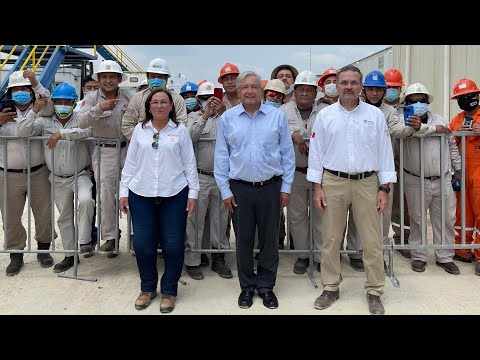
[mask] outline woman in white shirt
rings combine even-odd
[[[120,210],[126,214],[130,208],[135,236],[134,241],[134,248],[141,281],[141,292],[135,303],[135,308],[139,310],[146,309],[157,294],[158,275],[156,266],[157,258],[157,246],[156,239],[159,239],[164,256],[165,267],[160,286],[162,297],[159,310],[164,313],[173,311],[175,299],[184,261],[185,235],[187,213],[193,213],[196,207],[196,201],[198,197],[199,183],[195,157],[192,142],[186,127],[177,121],[171,93],[163,88],[151,92],[145,103],[146,118],[136,125],[129,145],[125,164],[122,173],[120,196]]]

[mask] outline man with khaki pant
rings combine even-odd
[[[384,291],[383,248],[380,230],[380,214],[387,209],[389,201],[390,182],[396,181],[390,136],[382,111],[376,107],[360,101],[359,96],[362,85],[362,75],[359,69],[352,65],[347,65],[338,72],[336,85],[339,95],[339,101],[323,110],[318,114],[312,131],[308,161],[307,180],[313,182],[313,199],[315,206],[323,212],[321,271],[321,279],[324,291],[315,301],[315,308],[320,310],[328,308],[339,298],[340,268],[339,248],[343,238],[343,231],[348,209],[352,204],[353,215],[359,231],[364,251],[363,258],[366,275],[365,287],[370,314],[384,314],[385,311],[380,298]]]
[[[128,91],[118,87],[119,83],[127,78],[118,63],[110,60],[105,60],[99,66],[98,70],[92,77],[100,82],[100,89],[88,94],[83,101],[78,118],[79,128],[85,128],[92,127],[92,133],[94,137],[111,138],[112,142],[102,140],[95,148],[92,155],[92,164],[97,190],[100,195],[100,202],[99,207],[101,219],[101,238],[106,241],[100,248],[100,252],[107,253],[107,257],[114,257],[119,254],[115,252],[115,240],[118,236],[116,202],[118,198],[117,190],[121,169],[125,161],[127,150],[125,137],[121,131],[121,121],[131,97]],[[117,156],[117,144],[112,140],[120,140],[120,165]],[[99,157],[99,152],[101,157],[101,165],[98,169]]]

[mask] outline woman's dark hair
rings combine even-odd
[[[145,119],[141,120],[142,126],[143,128],[148,121],[153,119],[153,117],[150,111],[150,103],[153,96],[157,93],[162,92],[166,93],[169,98],[170,103],[174,104],[173,103],[173,99],[172,95],[169,90],[168,90],[164,88],[160,88],[151,92],[148,96],[145,102]],[[169,114],[169,117],[178,127],[179,123],[176,118],[176,114],[175,107],[173,106]]]

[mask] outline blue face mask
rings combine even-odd
[[[412,105],[414,109],[414,115],[416,115],[420,117],[427,113],[429,110],[428,104],[424,103],[416,102],[417,103],[413,103]]]
[[[59,118],[64,119],[68,117],[71,113],[73,109],[73,106],[63,105],[55,105],[54,108],[55,108],[55,112]]]
[[[12,100],[16,103],[20,105],[24,105],[28,103],[31,99],[31,94],[30,92],[22,91],[18,91],[12,94]]]
[[[393,88],[388,88],[386,91],[385,99],[389,102],[392,102],[398,99],[399,97],[400,92],[399,89]]]
[[[285,96],[287,96],[292,93],[292,92],[294,89],[293,87],[295,86],[291,85],[290,88],[287,89],[285,93]]]
[[[194,110],[197,105],[197,100],[194,98],[188,98],[184,100],[186,107],[189,110]]]
[[[265,100],[264,104],[268,106],[272,106],[276,108],[278,108],[283,104],[276,102],[274,102],[269,100]]]
[[[152,79],[150,79],[149,82],[148,88],[151,90],[153,90],[166,87],[166,81],[162,79],[154,78]]]

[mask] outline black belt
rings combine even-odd
[[[198,173],[201,174],[208,175],[214,177],[214,173],[212,172],[203,171],[203,170],[197,168]]]
[[[434,181],[432,180],[437,180],[441,178],[441,176],[431,176],[429,177],[423,177],[426,179],[430,180]],[[420,177],[420,176],[413,173],[405,169],[403,169],[405,172],[413,176]]]
[[[358,180],[363,179],[369,177],[374,174],[375,174],[375,171],[372,171],[355,174],[350,174],[338,171],[335,171],[328,169],[325,168],[325,170],[332,174],[333,174],[342,178],[353,180]]]
[[[101,147],[117,147],[117,144],[116,143],[112,143],[100,142],[99,145]],[[126,142],[121,142],[120,146],[122,147],[122,148],[126,146]]]
[[[277,182],[277,181],[281,180],[282,177],[280,176],[274,176],[268,180],[256,182],[247,181],[236,179],[231,179],[231,181],[235,181],[241,183],[253,186],[261,186]]]
[[[55,176],[63,178],[69,178],[74,176],[75,174],[71,175],[55,175]],[[88,167],[85,168],[79,171],[78,171],[77,175],[78,174],[83,171],[88,169]]]
[[[307,174],[308,167],[296,167],[295,170],[300,172],[304,174]]]
[[[7,172],[20,173],[28,174],[28,169],[7,169]],[[46,164],[44,163],[39,165],[38,165],[31,168],[30,169],[31,172],[33,172],[41,168]],[[0,167],[0,170],[3,171],[4,171],[4,168]]]

